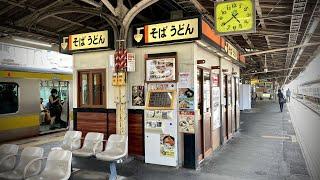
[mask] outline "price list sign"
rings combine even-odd
[[[173,108],[173,104],[174,92],[172,91],[160,91],[162,92],[156,91],[150,91],[148,95],[148,100],[147,107],[150,109],[171,109]]]

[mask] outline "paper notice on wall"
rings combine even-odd
[[[194,111],[180,111],[179,114],[179,132],[190,133],[194,133],[194,129],[195,113]]]
[[[218,87],[212,87],[212,107],[213,123],[213,129],[219,128],[221,126],[220,121],[220,88]]]
[[[175,150],[176,146],[175,138],[172,136],[168,134],[160,134],[160,154],[161,156],[170,157],[174,158],[175,154]]]
[[[133,53],[127,53],[127,71],[130,72],[135,72],[135,54]]]
[[[179,88],[190,88],[191,86],[191,73],[189,72],[182,72],[180,73],[179,74]]]
[[[110,54],[112,55],[109,55],[109,66],[112,70],[113,73],[115,70],[115,59],[114,54]]]

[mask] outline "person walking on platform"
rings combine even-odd
[[[281,90],[279,88],[277,96],[278,96],[278,98],[280,107],[280,111],[283,112],[283,107],[285,102],[285,98]]]
[[[291,92],[289,88],[288,88],[286,92],[286,97],[288,101],[289,103],[291,99]]]

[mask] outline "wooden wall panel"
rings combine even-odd
[[[74,110],[74,129],[77,130],[82,131],[83,137],[89,132],[99,132],[104,133],[104,138],[106,141],[111,134],[116,134],[116,111],[112,109],[111,110],[101,109],[90,109],[78,108]],[[129,155],[135,155],[144,156],[144,110],[129,110],[128,124],[129,148]]]
[[[82,131],[83,136],[84,138],[88,131],[89,132],[99,132],[104,134],[106,140],[107,132],[107,122],[106,124],[107,119],[107,115],[106,113],[92,112],[78,112],[77,115],[77,130]]]
[[[144,115],[143,111],[131,111],[129,110],[128,122],[128,126],[129,154],[139,155],[140,156],[144,156]]]
[[[116,134],[116,112],[109,112],[108,115],[108,124],[107,122],[108,126],[108,137],[112,134]]]

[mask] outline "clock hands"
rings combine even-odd
[[[229,20],[222,24],[222,26],[226,25],[228,23],[234,18],[240,23],[239,19],[235,17],[239,14],[238,13],[234,14],[232,12],[232,16]]]
[[[231,17],[229,20],[224,23],[223,22],[223,27],[225,25],[233,19],[235,17]]]
[[[237,13],[236,15],[232,14],[232,15],[238,22],[239,24],[240,22],[240,21],[236,16],[239,14]]]

